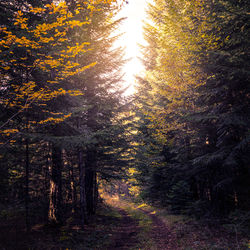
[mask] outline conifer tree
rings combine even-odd
[[[1,146],[1,163],[5,178],[0,184],[16,193],[17,199],[23,200],[23,191],[20,187],[26,178],[26,206],[27,230],[29,226],[29,211],[33,205],[33,201],[39,197],[43,197],[44,211],[50,221],[62,222],[64,218],[62,212],[65,207],[64,193],[68,195],[72,188],[72,205],[76,212],[77,192],[76,185],[79,178],[81,190],[87,188],[86,180],[85,165],[89,156],[89,148],[105,147],[104,133],[113,129],[112,119],[118,114],[120,106],[119,101],[121,92],[117,90],[121,78],[116,71],[122,63],[120,51],[112,51],[112,43],[116,39],[111,37],[112,30],[116,28],[120,21],[112,22],[111,17],[116,11],[115,1],[63,1],[59,3],[45,1],[13,2],[1,2],[1,8],[10,10],[4,22],[8,19],[8,23],[1,23],[2,39],[0,43],[2,64],[0,69],[2,78],[1,95]],[[97,165],[98,153],[94,154],[95,168],[90,167],[93,177],[90,193],[88,197],[93,203],[88,202],[92,207],[89,211],[94,212],[97,201],[97,194],[96,171],[102,167]],[[86,213],[86,197],[83,190],[81,197],[81,214]],[[65,183],[69,183],[67,176],[71,178],[73,185],[66,189]],[[85,216],[81,224],[87,223]],[[116,69],[111,68],[117,63]],[[77,160],[80,172],[77,168]],[[24,170],[26,166],[26,176]]]
[[[247,207],[246,202],[238,200],[249,192],[242,174],[249,175],[246,165],[248,152],[248,122],[249,116],[247,106],[249,106],[247,80],[247,38],[248,34],[246,2],[221,1],[167,1],[156,0],[149,7],[150,24],[146,24],[145,37],[148,43],[144,50],[144,60],[147,71],[144,77],[138,78],[139,85],[137,110],[140,120],[138,127],[139,138],[143,137],[143,142],[139,143],[137,157],[142,160],[136,164],[143,164],[147,166],[141,173],[146,172],[143,178],[149,178],[149,185],[143,188],[151,200],[156,191],[163,204],[169,204],[163,201],[168,199],[168,193],[173,198],[169,202],[176,205],[178,201],[173,201],[174,191],[181,183],[185,183],[185,189],[190,189],[192,196],[188,191],[186,197],[191,201],[198,201],[205,202],[213,214],[226,213],[237,207]],[[162,185],[156,185],[162,181]]]

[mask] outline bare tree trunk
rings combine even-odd
[[[92,215],[95,214],[96,209],[97,205],[98,191],[97,180],[96,176],[96,172],[95,170],[86,168],[86,192],[87,210],[88,214]]]
[[[26,231],[29,232],[30,232],[30,226],[29,209],[29,203],[30,199],[29,192],[29,175],[30,171],[29,154],[29,142],[28,137],[25,141],[25,213],[26,227]]]
[[[83,158],[83,153],[82,149],[79,149],[78,156],[79,170],[80,176],[79,180],[80,190],[80,208],[81,224],[82,230],[84,227],[85,223],[87,223],[86,206],[86,201],[85,184],[85,168]]]
[[[99,194],[98,189],[97,177],[97,173],[95,171],[94,176],[94,199],[93,203],[94,207],[93,205],[93,211],[95,215],[97,207],[98,202],[98,198]]]
[[[96,151],[92,149],[88,149],[90,150],[87,150],[86,161],[86,178],[85,176],[86,184],[86,193],[87,211],[89,215],[91,215],[95,214],[96,202],[96,198],[95,200],[96,195],[96,193],[95,195],[97,185],[96,184]]]
[[[72,208],[72,213],[75,213],[76,209],[77,199],[76,187],[75,180],[74,169],[74,165],[72,165],[70,171],[70,176],[71,174],[70,179],[71,177],[70,184],[71,188]]]
[[[50,178],[51,160],[51,154],[50,145],[48,142],[47,145],[48,150],[46,154],[46,163],[43,170],[44,170],[44,173],[43,192],[45,204],[44,205],[44,221],[47,221],[48,219],[48,214],[49,198],[50,182]]]
[[[48,217],[49,221],[59,223],[63,222],[62,221],[62,182],[61,178],[62,164],[62,151],[60,147],[52,145],[52,164],[51,173],[50,184],[49,205],[49,210]]]
[[[92,169],[86,168],[86,192],[87,212],[89,215],[93,214],[93,200],[94,192],[93,173]]]

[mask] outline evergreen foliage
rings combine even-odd
[[[143,196],[150,200],[172,208],[175,212],[192,211],[192,205],[197,215],[205,214],[209,211],[210,215],[226,215],[237,209],[249,210],[249,186],[247,180],[249,176],[249,67],[248,39],[249,35],[249,19],[248,15],[249,7],[246,1],[168,1],[156,0],[148,7],[148,16],[150,20],[145,26],[145,37],[148,43],[142,50],[144,55],[143,59],[146,69],[145,77],[138,77],[138,86],[136,112],[139,120],[136,124],[139,138],[136,155],[136,165],[141,177],[140,182]]]
[[[6,10],[5,14],[1,14],[1,37],[0,46],[2,63],[0,67],[1,75],[0,101],[1,117],[0,127],[1,133],[1,152],[0,156],[1,168],[1,202],[17,208],[25,206],[26,228],[28,232],[35,221],[35,208],[39,205],[39,220],[62,224],[70,214],[82,219],[79,224],[83,227],[88,221],[88,215],[95,213],[98,199],[98,181],[117,176],[126,161],[126,157],[121,157],[127,147],[127,140],[125,136],[125,129],[119,116],[128,109],[127,101],[122,97],[120,69],[124,62],[122,49],[113,49],[113,43],[118,38],[111,33],[120,25],[122,19],[114,21],[112,17],[118,12],[120,7],[113,1],[62,1],[58,3],[51,1],[1,1],[0,8]]]

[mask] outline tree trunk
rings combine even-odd
[[[86,169],[86,192],[87,210],[88,214],[91,215],[95,214],[97,205],[98,197],[98,188],[96,175],[96,171],[92,169]]]
[[[86,201],[85,184],[85,168],[83,158],[83,151],[80,149],[79,148],[78,157],[79,170],[80,176],[79,180],[80,188],[80,207],[81,225],[82,229],[83,229],[86,222],[87,222],[86,209]]]
[[[86,179],[85,177],[86,185],[86,191],[87,211],[90,216],[91,215],[95,214],[96,206],[97,205],[96,194],[97,185],[96,181],[96,152],[93,150],[87,150],[86,161]]]
[[[69,183],[70,181],[69,185],[70,185],[69,189],[68,193],[69,191],[68,197],[69,195],[69,201],[71,201],[71,210],[73,214],[75,213],[76,209],[77,200],[76,187],[75,180],[74,169],[74,165],[71,165],[69,168]]]
[[[30,232],[30,226],[29,209],[29,203],[30,199],[29,192],[29,174],[30,170],[29,157],[29,142],[28,137],[25,141],[25,175],[25,213],[26,227],[26,231],[29,232]]]
[[[93,211],[95,215],[96,211],[96,210],[98,202],[98,198],[99,194],[98,189],[97,177],[97,173],[95,171],[94,176],[94,198],[93,205],[94,203]]]
[[[47,153],[45,157],[46,157],[46,163],[43,169],[44,182],[43,183],[43,200],[45,201],[44,206],[43,213],[44,221],[47,221],[48,219],[48,215],[49,199],[50,181],[50,177],[51,159],[51,154],[50,145],[51,144],[47,143],[48,152]]]
[[[52,145],[52,166],[51,171],[50,186],[49,205],[49,209],[48,218],[50,222],[62,223],[62,184],[61,175],[62,167],[62,151],[60,147]]]
[[[93,204],[94,198],[94,173],[92,169],[87,168],[86,171],[86,197],[87,207],[87,211],[89,215],[94,214],[94,202]]]
[[[86,183],[86,193],[87,211],[89,215],[94,214],[95,214],[96,204],[96,180],[97,156],[96,145],[92,144],[86,151],[86,175],[85,179]],[[92,131],[98,131],[99,127],[99,125],[97,121],[97,116],[99,108],[97,104],[95,103],[93,98],[95,97],[95,91],[92,85],[89,85],[86,91],[86,97],[92,102],[92,106],[88,109],[87,114],[87,121],[86,123],[88,128]]]

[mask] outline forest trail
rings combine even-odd
[[[107,202],[111,208],[119,213],[120,217],[116,217],[114,221],[114,225],[111,232],[112,236],[107,248],[100,248],[107,250],[113,249],[144,250],[175,250],[192,249],[196,250],[205,249],[248,249],[249,245],[248,240],[242,237],[237,239],[235,234],[230,232],[225,228],[217,224],[216,225],[209,225],[204,222],[199,222],[190,217],[185,217],[181,215],[174,215],[163,210],[144,204],[139,205],[132,202],[120,199],[112,199]]]
[[[239,235],[234,234],[229,232],[224,228],[218,225],[213,227],[197,221],[191,218],[187,218],[171,214],[167,211],[144,204],[139,205],[127,200],[111,198],[101,204],[98,208],[96,215],[82,231],[76,222],[75,225],[70,218],[64,225],[58,226],[41,223],[33,224],[32,231],[28,234],[25,233],[25,228],[21,227],[24,223],[19,224],[21,218],[19,214],[13,217],[13,221],[8,224],[2,218],[0,238],[0,249],[12,250],[13,249],[56,249],[97,250],[176,250],[191,249],[195,250],[206,249],[249,249],[250,243],[247,238],[243,238]],[[16,225],[14,229],[13,225]]]
[[[162,219],[153,212],[146,211],[142,209],[138,209],[152,219],[152,222],[150,236],[152,239],[154,243],[154,249],[168,250],[172,250],[174,249],[176,250],[181,249],[176,245],[177,239],[177,238],[173,231],[172,233],[170,229],[167,225],[166,225]]]
[[[131,216],[124,210],[120,208],[118,208],[118,210],[122,217],[119,223],[118,227],[115,228],[115,231],[112,232],[113,236],[111,245],[107,248],[110,250],[115,249],[132,249],[136,246],[138,242],[137,237],[139,231],[139,227],[137,221],[131,218]]]
[[[118,211],[121,216],[114,229],[112,233],[112,238],[111,243],[107,249],[109,250],[116,249],[128,249],[133,250],[137,249],[164,250],[176,250],[180,249],[176,244],[177,240],[175,233],[171,231],[164,221],[154,212],[145,210],[139,207],[137,207],[131,204],[122,205],[118,203],[113,207]]]

